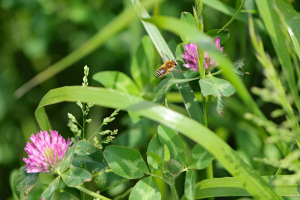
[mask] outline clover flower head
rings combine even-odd
[[[28,158],[22,158],[26,164],[26,169],[27,173],[51,172],[52,173],[57,172],[61,164],[65,157],[65,155],[69,147],[72,143],[68,137],[67,141],[56,131],[49,130],[50,132],[50,136],[47,131],[37,133],[36,136],[33,133],[30,138],[32,143],[28,142],[24,150],[25,150],[28,155]]]
[[[187,63],[182,65],[186,67],[186,68],[190,68],[191,71],[198,71],[199,69],[198,63],[199,53],[197,47],[198,46],[194,43],[189,43],[186,45],[184,45],[184,54],[182,54],[182,57],[185,61]],[[204,68],[206,69],[215,67],[218,65],[209,55],[205,50],[204,55]],[[214,45],[222,52],[223,52],[223,47],[221,47],[220,43],[220,39],[217,37],[216,36]]]
[[[218,66],[218,63],[213,60],[205,50],[204,55],[204,67],[205,69],[212,68]],[[223,52],[223,46],[222,48],[220,44],[220,40],[217,36],[215,39],[215,41],[214,45],[222,52]]]
[[[188,43],[188,44],[184,46],[184,54],[182,54],[182,58],[185,60],[186,64],[183,64],[184,67],[189,68],[193,71],[198,71],[199,69],[198,63],[199,53],[197,47],[198,46],[194,43]]]

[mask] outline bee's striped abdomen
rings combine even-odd
[[[166,74],[167,70],[164,68],[162,67],[158,69],[156,75],[158,77],[164,76]]]

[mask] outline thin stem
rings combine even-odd
[[[112,200],[106,197],[91,191],[81,186],[80,186],[75,187],[82,192],[83,192],[93,197],[98,198],[102,200]]]
[[[172,195],[174,199],[175,200],[179,200],[179,198],[175,187],[175,183],[171,184],[170,183],[171,192],[172,190]]]
[[[224,70],[219,70],[219,71],[212,73],[211,76],[214,76],[222,73],[223,71]]]
[[[80,139],[83,139],[85,134],[85,118],[86,120],[85,110],[86,104],[82,104],[82,110],[81,108],[82,112],[83,123],[82,126],[82,138]]]

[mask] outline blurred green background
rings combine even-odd
[[[70,1],[64,0],[58,1],[36,0],[1,0],[0,5],[0,168],[1,174],[0,189],[1,199],[12,198],[9,183],[9,176],[11,171],[24,165],[23,158],[25,154],[24,148],[30,135],[40,130],[34,118],[34,112],[43,96],[51,89],[69,85],[81,85],[84,65],[89,65],[91,76],[99,71],[112,70],[118,70],[130,75],[130,66],[131,60],[142,38],[146,33],[139,20],[135,18],[128,27],[112,37],[96,50],[58,74],[34,88],[19,99],[14,97],[14,93],[18,88],[40,72],[63,58],[81,45],[101,29],[130,4],[130,0],[76,0]],[[252,130],[250,125],[241,119],[243,114],[248,109],[241,104],[236,96],[226,102],[224,118],[217,116],[214,105],[211,109],[209,123],[211,128],[242,154],[254,156],[260,155],[262,151],[262,140],[255,134],[249,134]],[[245,70],[251,74],[244,77],[245,85],[250,89],[253,86],[262,86],[262,69],[255,58],[248,34],[248,28],[246,24],[235,20],[229,27],[231,37],[224,46],[224,50],[229,58],[233,60],[245,58]],[[53,128],[57,130],[65,137],[72,136],[67,126],[68,120],[67,115],[68,111],[80,117],[80,110],[75,104],[65,103],[52,106],[47,109]],[[192,12],[193,0],[167,0],[155,7],[158,14],[179,17],[182,11]],[[219,29],[231,18],[207,6],[204,6],[204,21],[205,31]],[[149,137],[155,133],[157,126],[145,121],[137,125],[132,125],[125,112],[121,113],[116,122],[111,124],[111,128],[118,128],[120,133],[118,137],[122,138],[122,133],[133,127],[147,128],[146,132]],[[103,117],[107,116],[113,111],[103,108],[93,108],[91,115],[96,124],[91,124],[90,129],[94,129],[101,121]],[[265,47],[270,56],[274,55],[274,51],[268,36],[261,32]],[[240,6],[241,0],[224,0],[222,2],[236,9]],[[180,38],[169,33],[162,32],[168,42],[173,41],[180,42]],[[247,0],[243,9],[256,9],[254,0]],[[267,115],[275,106],[261,103],[260,106],[264,105],[262,110]],[[297,11],[300,7],[300,3],[296,1],[292,4]],[[100,85],[89,78],[89,85],[96,86]],[[161,59],[158,57],[155,69],[161,65]],[[227,173],[221,170],[219,175]],[[276,58],[273,62],[278,65]],[[216,164],[216,168],[223,167]],[[262,170],[271,173],[268,169]]]

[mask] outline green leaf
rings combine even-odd
[[[164,147],[163,146],[160,142],[158,136],[159,135],[155,135],[151,140],[148,146],[147,153],[147,162],[151,171],[152,172],[153,172],[159,169],[159,166],[157,162],[152,157],[150,153],[153,153],[157,155],[161,158],[163,158],[164,151]]]
[[[42,121],[48,118],[46,117],[44,107],[48,105],[66,101],[77,102],[77,101],[86,102],[92,102],[96,105],[117,109],[133,111],[140,115],[173,128],[192,140],[198,143],[208,151],[234,176],[249,193],[259,199],[282,199],[275,192],[258,174],[255,170],[251,167],[227,144],[214,133],[213,132],[196,121],[174,111],[141,98],[131,95],[125,94],[111,89],[88,87],[75,86],[71,87],[64,87],[55,89],[48,92],[41,101],[36,111],[36,116],[45,115],[37,120],[43,130],[49,123],[49,121]]]
[[[230,36],[230,33],[228,29],[223,30],[219,32],[219,29],[213,29],[209,31],[206,34],[214,38],[214,37],[218,37],[220,40],[220,45],[224,44],[225,43],[226,43]]]
[[[140,96],[140,92],[139,90],[133,81],[125,74],[121,72],[115,71],[103,71],[105,72],[100,72],[96,73],[93,77],[94,80],[100,83],[106,87],[106,88],[110,88],[118,90],[125,93],[133,94],[137,96]]]
[[[147,155],[149,155],[157,165],[161,168],[162,168],[163,161],[162,160],[160,156],[155,153],[151,152],[148,152]]]
[[[182,166],[186,166],[186,160],[185,156],[184,147],[183,143],[179,136],[171,129],[164,125],[159,125],[158,128],[158,136],[161,143],[167,145],[168,148],[170,153],[170,157],[173,159],[178,161]]]
[[[165,143],[164,146],[164,162],[168,162],[170,159],[170,152],[167,145]]]
[[[200,170],[205,168],[208,167],[214,158],[213,156],[202,147],[198,144],[196,144],[192,150],[190,164],[189,162],[188,168],[191,169],[196,169]]]
[[[151,77],[156,73],[154,73],[155,53],[153,44],[150,38],[147,35],[142,38],[141,43],[139,46],[131,63],[130,69],[133,79],[141,92],[145,89],[145,86],[149,86]]]
[[[184,191],[185,197],[189,200],[194,200],[195,198],[195,171],[193,170],[189,170],[186,172],[185,181]]]
[[[148,177],[140,180],[134,187],[130,194],[129,199],[130,200],[159,200],[161,199],[161,195],[158,189],[158,188],[152,178],[153,177]]]
[[[212,197],[221,197],[246,196],[250,196],[250,195],[242,186],[236,178],[231,177],[227,177],[225,178],[221,178],[207,179],[200,182],[196,184],[196,193],[195,197],[196,199],[200,199]],[[289,183],[288,181],[284,183],[276,183],[276,180],[284,177],[288,180],[291,175],[286,175],[282,176],[263,176],[262,178],[271,185],[273,186],[275,191],[281,196],[300,196],[300,191],[299,193],[300,188],[299,185]]]
[[[243,73],[245,72],[240,70],[243,70],[244,64],[244,59],[239,59],[241,60],[237,60],[233,63],[234,67],[236,73],[242,77],[243,77],[245,73]]]
[[[75,187],[81,185],[85,182],[88,182],[92,180],[92,176],[87,170],[79,168],[70,168],[65,172],[61,174],[61,177],[65,184],[70,187]]]
[[[178,89],[181,94],[184,103],[188,113],[190,117],[204,124],[204,118],[202,109],[197,102],[189,83],[182,83],[177,85]],[[161,56],[164,60],[174,60],[175,58],[172,52],[169,48],[166,42],[163,38],[158,29],[152,24],[145,21],[142,21],[143,24],[154,45]],[[131,0],[132,4],[136,7],[136,9],[139,13],[140,18],[150,18],[150,16],[145,9],[142,8],[139,0]],[[177,72],[174,69],[171,73],[172,77],[178,79],[184,79],[184,77],[182,73]],[[178,64],[175,68],[180,70],[180,68]]]
[[[300,111],[300,101],[299,92],[296,83],[294,73],[294,69],[289,52],[287,47],[285,38],[281,29],[283,26],[279,26],[280,20],[274,9],[274,5],[276,5],[275,0],[264,1],[256,0],[256,3],[267,30],[270,36],[273,45],[277,54],[279,60],[282,67],[283,72],[287,81],[299,113]],[[282,3],[279,8],[281,10],[286,10],[283,12],[292,12],[290,6],[286,6]]]
[[[42,196],[43,200],[51,200],[53,197],[56,189],[60,181],[60,177],[59,176],[53,180],[49,185],[46,190],[42,193],[41,198]]]
[[[156,96],[154,101],[157,102],[161,102],[167,97],[165,97],[171,85],[178,84],[187,82],[199,79],[199,77],[195,77],[197,78],[184,79],[166,78],[161,81],[158,86]]]
[[[27,198],[29,193],[33,187],[34,187],[39,175],[39,173],[27,173],[25,170],[26,166],[22,166],[18,171],[14,177],[13,183],[15,188],[15,191],[21,200],[23,200]]]
[[[61,165],[61,172],[65,172],[70,166],[72,162],[74,155],[75,149],[76,151],[76,145],[77,147],[79,137],[76,137],[75,139],[75,143],[68,149],[64,159]]]
[[[226,80],[210,76],[203,79],[200,79],[199,84],[200,82],[201,91],[204,97],[205,96],[212,95],[215,97],[223,96],[228,97],[234,94],[235,93],[235,89],[230,82],[226,81]]]
[[[184,54],[184,45],[185,44],[181,43],[179,44],[178,44],[176,48],[175,55],[176,60],[178,60],[184,62],[184,59],[182,58],[182,54]]]
[[[182,11],[180,20],[183,22],[190,24],[192,26],[196,26],[194,17],[191,13],[187,12],[183,12]],[[182,35],[181,38],[183,42],[184,43],[188,43],[189,41],[184,37],[186,36]]]
[[[90,173],[94,174],[99,172],[105,168],[106,166],[105,162],[103,158],[103,154],[102,151],[90,144],[92,143],[83,140],[78,142],[77,146],[74,153],[74,157],[72,162],[72,166],[85,169],[89,171]]]
[[[17,90],[14,95],[18,98],[22,97],[25,94],[30,90],[39,84],[45,81],[54,76],[60,72],[71,66],[76,62],[83,58],[104,44],[108,39],[116,34],[122,30],[130,24],[132,20],[136,18],[136,13],[133,7],[129,7],[122,12],[112,20],[112,21],[108,23],[92,37],[82,45],[61,60],[54,64],[49,67],[34,77],[19,88]],[[145,8],[150,8],[161,0],[147,0],[142,3]]]
[[[277,5],[278,9],[276,11],[281,14],[282,17],[280,21],[285,25],[284,29],[285,28],[291,38],[293,44],[295,49],[295,51],[298,57],[299,60],[300,58],[300,35],[299,20],[300,16],[298,12],[294,9],[290,3],[280,0],[276,0]]]
[[[148,168],[141,155],[140,152],[135,149],[130,148],[126,147],[112,145],[107,147],[106,148],[104,152],[104,156],[110,167],[114,173],[120,176],[130,179],[135,179],[140,178],[144,176],[144,173],[148,174],[150,173]]]
[[[200,79],[199,83],[201,88],[201,93],[202,91],[203,96],[213,95],[213,96],[218,98],[217,105],[217,112],[221,115],[223,115],[223,111],[224,103],[223,97],[228,97],[234,94],[236,90],[235,89],[230,82],[226,81],[227,80],[217,78],[212,76],[210,76],[203,79]]]

